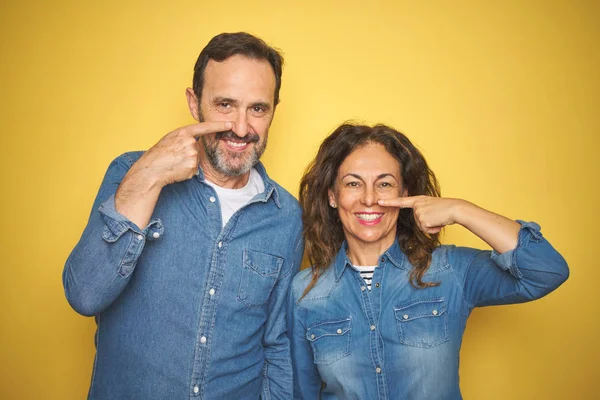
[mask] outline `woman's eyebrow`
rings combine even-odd
[[[349,176],[362,180],[363,179],[362,176],[356,173],[349,173],[341,177],[342,180]],[[376,179],[378,180],[389,176],[397,180],[396,176],[393,175],[395,174],[389,173],[385,173],[378,175]]]
[[[363,180],[362,179],[362,178],[359,174],[353,173],[349,173],[341,177],[342,180],[349,176],[359,179]]]
[[[397,180],[396,176],[395,176],[391,173],[383,173],[385,174],[381,174],[377,176],[377,179],[381,179],[389,176],[390,177],[395,178],[393,179]]]

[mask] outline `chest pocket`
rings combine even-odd
[[[266,303],[272,291],[280,272],[283,262],[283,258],[250,250],[244,250],[243,261],[243,269],[240,280],[240,284],[238,294],[238,300],[248,307],[260,307]]]
[[[446,306],[444,298],[435,298],[431,299],[425,299],[416,301],[394,308],[397,330],[401,344],[417,347],[428,348],[441,344],[449,339]]]
[[[351,326],[351,317],[342,319],[320,322],[307,328],[306,337],[311,345],[313,352],[315,364],[330,364],[350,354]]]

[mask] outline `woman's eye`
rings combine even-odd
[[[353,181],[352,181],[345,184],[349,187],[357,187],[359,186],[359,182]]]

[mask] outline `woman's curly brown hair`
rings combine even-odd
[[[299,199],[303,212],[303,228],[307,255],[312,267],[312,278],[303,295],[312,289],[320,277],[333,261],[345,239],[341,222],[337,210],[328,206],[328,190],[333,189],[339,168],[348,155],[357,149],[368,144],[379,143],[399,162],[403,187],[409,196],[423,195],[440,197],[440,188],[437,180],[420,151],[415,147],[405,135],[386,125],[379,124],[372,127],[345,122],[323,141],[315,158],[307,167],[300,184]],[[410,282],[414,287],[421,288],[436,286],[440,283],[422,281],[423,277],[429,267],[434,249],[439,246],[439,234],[424,234],[417,226],[411,209],[401,209],[399,215],[397,225],[397,236],[399,244],[413,266],[410,275]]]

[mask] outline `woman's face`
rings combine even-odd
[[[348,156],[340,166],[336,179],[334,189],[329,191],[329,202],[337,207],[347,242],[350,247],[358,247],[376,245],[383,251],[393,244],[396,236],[396,226],[399,213],[398,208],[381,207],[376,203],[380,199],[388,199],[400,197],[405,192],[402,187],[402,179],[400,173],[400,164],[381,144],[371,143],[357,149]]]

